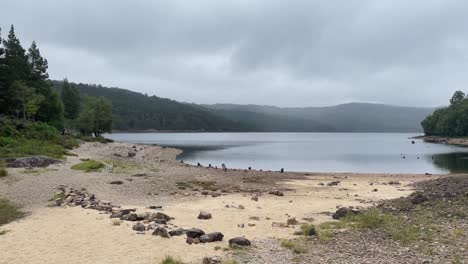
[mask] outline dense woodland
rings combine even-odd
[[[35,40],[26,52],[15,33],[13,24],[9,31],[7,38],[3,39],[0,31],[0,114],[4,118],[10,118],[27,122],[41,122],[66,133],[72,130],[77,131],[84,135],[93,134],[98,137],[104,132],[110,132],[112,128],[112,108],[110,102],[102,97],[83,97],[73,85],[64,80],[60,89],[56,90],[50,84],[47,71],[48,67],[47,59],[43,58]]]
[[[426,117],[422,122],[423,129],[426,135],[437,136],[460,137],[468,136],[468,100],[465,95],[462,91],[456,91],[450,100],[450,105],[446,107],[435,110],[432,114]]]

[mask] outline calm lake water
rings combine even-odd
[[[364,172],[387,173],[453,173],[468,172],[468,148],[438,144],[425,143],[421,140],[409,139],[417,134],[397,133],[113,133],[105,136],[117,141],[136,143],[153,144],[180,148],[185,152],[177,158],[187,163],[194,164],[198,162],[205,166],[209,164],[220,167],[223,162],[229,168],[247,168],[269,170],[279,170],[283,167],[286,171],[317,172]]]

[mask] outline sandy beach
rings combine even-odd
[[[410,195],[413,191],[413,184],[419,182],[440,177],[440,175],[297,173],[288,173],[235,170],[225,171],[182,164],[175,159],[180,150],[156,146],[121,143],[85,143],[72,151],[77,156],[69,156],[61,163],[38,169],[15,168],[9,170],[10,176],[0,179],[0,197],[7,198],[23,206],[23,210],[30,212],[27,217],[0,227],[8,232],[0,237],[1,263],[158,263],[168,254],[189,263],[199,263],[203,257],[228,254],[221,248],[227,248],[229,238],[243,236],[253,241],[268,239],[292,238],[300,223],[318,223],[332,220],[331,215],[340,206],[368,207],[383,199],[392,199]],[[131,229],[135,222],[123,221],[119,225],[105,213],[94,210],[68,206],[50,207],[50,199],[60,184],[77,189],[84,188],[100,199],[109,201],[124,208],[136,208],[138,212],[157,212],[147,206],[162,206],[159,211],[175,218],[170,221],[169,228],[199,228],[207,232],[221,232],[225,235],[223,241],[193,245],[186,244],[184,236],[165,238],[148,233],[140,234]],[[69,169],[84,159],[95,159],[107,165],[99,172],[86,172]],[[196,219],[199,211],[206,211],[212,214],[212,218],[207,220]],[[287,219],[295,218],[299,224],[286,225]],[[284,196],[268,194],[273,190],[280,190]],[[124,184],[114,185],[109,182],[119,180]],[[136,152],[135,156],[129,158],[128,152]],[[209,190],[203,190],[207,185]]]

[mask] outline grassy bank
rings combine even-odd
[[[54,158],[62,158],[69,153],[69,150],[78,146],[80,141],[92,141],[104,143],[112,142],[111,140],[100,137],[82,137],[63,135],[55,128],[45,123],[20,120],[16,120],[4,117],[0,117],[0,158],[8,158],[29,156],[36,155],[42,155]]]

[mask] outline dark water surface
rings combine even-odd
[[[443,173],[452,172],[457,173],[468,172],[468,148],[438,144],[427,143],[420,140],[415,140],[415,145],[411,142],[416,134],[398,133],[115,133],[106,136],[117,141],[136,143],[153,144],[180,148],[185,151],[178,158],[186,163],[219,166],[224,162],[228,168],[248,168],[268,170],[278,170],[282,168],[288,171],[339,172],[412,173]]]

